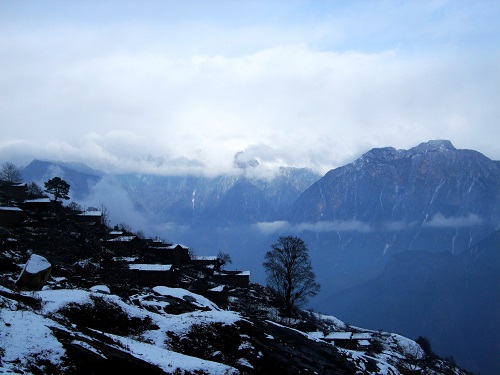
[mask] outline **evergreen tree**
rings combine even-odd
[[[55,177],[44,183],[46,193],[54,195],[54,201],[58,201],[63,199],[67,200],[71,197],[68,196],[70,185],[59,177]]]

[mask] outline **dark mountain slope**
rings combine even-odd
[[[101,180],[103,173],[92,169],[81,163],[60,163],[38,160],[34,160],[21,170],[24,182],[36,182],[44,190],[43,183],[54,177],[60,177],[70,184],[70,194],[75,200],[83,199],[89,194],[90,188],[96,184]]]
[[[280,168],[276,177],[271,180],[250,179],[243,175],[237,176],[221,176],[210,178],[206,177],[186,176],[121,175],[116,177],[134,202],[156,216],[159,221],[169,221],[184,225],[209,226],[255,223],[261,221],[274,220],[292,204],[304,190],[321,177],[306,168]]]
[[[430,141],[408,150],[385,148],[371,150],[352,163],[329,172],[300,196],[288,212],[286,218],[297,225],[304,223],[315,223],[315,227],[328,228],[317,233],[303,233],[311,247],[316,249],[321,259],[319,274],[332,274],[321,281],[329,288],[340,289],[366,280],[366,274],[381,272],[390,256],[403,251],[416,250],[458,253],[493,232],[500,222],[500,169],[498,163],[475,151],[455,149],[449,141]],[[336,272],[331,272],[333,265]]]
[[[373,329],[381,328],[394,331],[410,337],[425,336],[429,338],[438,354],[446,356],[453,355],[461,364],[469,369],[488,374],[495,374],[500,365],[500,231],[497,231],[459,256],[448,253],[434,253],[417,251],[400,253],[391,257],[383,274],[373,280],[335,294],[320,304],[327,311],[333,311],[336,315],[352,324],[367,326]]]

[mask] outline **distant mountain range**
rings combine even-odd
[[[473,351],[452,345],[444,347],[446,342],[487,340],[484,335],[475,335],[467,327],[475,327],[473,309],[488,311],[493,297],[497,297],[500,286],[495,278],[479,277],[490,274],[482,269],[498,263],[487,257],[474,258],[471,248],[500,228],[500,162],[491,160],[477,151],[457,149],[447,140],[425,142],[408,150],[397,150],[390,147],[370,150],[352,163],[330,171],[322,177],[307,169],[281,168],[273,181],[249,179],[243,169],[256,167],[254,162],[234,164],[243,172],[235,176],[222,176],[211,178],[188,176],[161,176],[133,174],[108,176],[80,165],[77,169],[69,164],[34,161],[22,171],[26,181],[38,181],[58,175],[70,183],[72,195],[77,200],[92,193],[95,186],[107,179],[113,179],[113,186],[126,192],[138,215],[148,216],[151,223],[171,223],[161,228],[173,228],[169,235],[179,242],[184,241],[192,248],[211,246],[213,250],[226,249],[236,261],[253,270],[253,276],[264,280],[261,265],[264,253],[280,234],[293,234],[301,236],[309,247],[315,272],[323,291],[313,302],[313,306],[329,313],[340,315],[344,320],[376,329],[380,328],[398,331],[408,336],[428,335],[442,355],[454,355],[461,364],[473,357]],[[492,334],[487,345],[499,350],[498,322],[492,322]],[[428,307],[430,295],[443,302],[422,311],[421,306]],[[441,330],[430,327],[440,321]],[[493,248],[493,256],[498,256],[499,247]],[[453,322],[452,326],[445,329],[444,322]],[[480,369],[483,374],[488,372],[485,364]],[[445,314],[452,315],[458,319],[447,319]],[[464,308],[464,301],[470,301],[470,306]],[[480,293],[481,288],[492,293]],[[457,297],[464,292],[462,301]]]

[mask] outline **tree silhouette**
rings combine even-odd
[[[68,192],[69,194],[70,185],[59,177],[55,177],[44,183],[46,193],[54,195],[54,201],[58,201],[64,199],[66,200],[69,199]]]
[[[227,253],[221,250],[220,249],[217,255],[218,263],[218,268],[225,268],[223,267],[227,264],[232,264],[232,260],[230,255]]]
[[[315,280],[307,247],[303,240],[295,236],[283,236],[278,238],[277,242],[272,245],[272,249],[265,254],[265,262],[263,263],[267,276],[267,284],[273,290],[284,305],[286,313],[290,315],[293,309],[299,306],[307,301],[309,297],[316,295],[320,291],[320,286]]]
[[[22,180],[21,172],[20,171],[13,163],[9,162],[4,162],[0,170],[0,180],[1,180],[14,184],[20,183]]]

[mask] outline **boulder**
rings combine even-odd
[[[41,256],[34,254],[32,254],[25,265],[16,283],[20,288],[30,290],[41,290],[47,281],[50,275],[52,267],[50,263],[47,259]]]

